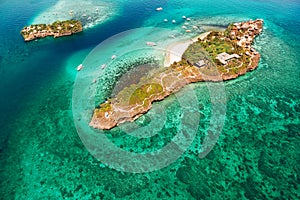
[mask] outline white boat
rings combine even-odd
[[[77,67],[77,71],[79,71],[83,69],[83,65],[81,64]]]
[[[172,23],[176,23],[176,20],[172,20]]]
[[[162,11],[164,9],[162,7],[158,7],[157,9],[156,7],[156,11]]]
[[[164,22],[168,22],[168,19],[164,19]]]
[[[186,16],[182,16],[183,19],[186,19]]]
[[[146,45],[149,46],[156,46],[157,44],[153,42],[146,42]]]
[[[175,39],[176,38],[175,35],[171,34],[169,35],[170,37]]]
[[[183,29],[187,29],[187,27],[186,26],[182,26]]]
[[[186,30],[186,33],[190,33],[192,31],[190,30]]]
[[[102,69],[106,68],[106,64],[102,64],[101,67]]]
[[[186,18],[187,22],[188,21],[192,20],[190,18]]]
[[[198,29],[198,27],[196,26],[192,26],[193,29]]]
[[[117,56],[116,55],[112,55],[111,59],[113,60],[117,58]]]

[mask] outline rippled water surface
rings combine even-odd
[[[277,0],[255,1],[219,0],[215,1],[197,0],[152,1],[120,0],[112,2],[91,0],[80,3],[64,0],[41,2],[11,0],[0,2],[2,21],[0,29],[0,81],[0,124],[1,128],[0,137],[0,195],[2,199],[253,199],[299,199],[300,143],[300,64],[299,60],[300,46],[299,34],[300,26],[300,4],[297,0],[281,1]],[[150,137],[140,138],[133,134],[126,134],[126,130],[131,130],[132,126],[124,126],[105,132],[107,139],[118,148],[141,155],[161,149],[171,142],[179,131],[190,133],[195,129],[195,137],[187,149],[171,164],[161,169],[148,173],[130,173],[118,171],[104,164],[91,155],[79,136],[73,118],[73,90],[77,75],[76,67],[87,60],[96,46],[108,38],[119,33],[136,28],[153,27],[160,28],[152,32],[131,31],[124,37],[118,38],[105,47],[102,57],[97,60],[99,65],[105,63],[112,55],[122,51],[122,47],[117,48],[113,43],[120,41],[127,50],[145,43],[145,39],[157,40],[163,49],[173,37],[179,40],[188,37],[181,27],[185,22],[183,15],[191,18],[190,24],[196,25],[203,29],[208,26],[222,28],[232,22],[260,18],[265,20],[263,33],[255,40],[254,47],[261,53],[261,59],[258,69],[239,78],[223,83],[226,100],[226,112],[223,128],[217,143],[209,154],[201,159],[198,155],[205,136],[209,132],[214,114],[214,105],[211,98],[214,91],[210,85],[205,83],[198,83],[190,85],[176,95],[154,104],[153,109],[133,124],[143,129]],[[19,33],[23,26],[36,22],[49,22],[57,18],[69,18],[71,11],[86,24],[84,32],[70,37],[54,39],[50,38],[24,43]],[[192,130],[182,125],[184,110],[180,98],[197,100],[185,108],[189,113],[196,113],[199,118]],[[167,157],[159,157],[158,164],[169,161]],[[107,75],[115,75],[109,66],[105,70]],[[160,13],[154,10],[158,7],[164,7]],[[104,79],[103,85],[110,84],[109,79]],[[138,53],[134,51],[131,55],[138,57]],[[158,133],[154,135],[149,133],[154,130]],[[117,159],[119,155],[108,155]],[[204,31],[200,28],[195,35]]]

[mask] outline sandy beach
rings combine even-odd
[[[201,35],[195,37],[190,40],[178,42],[172,44],[167,47],[166,51],[166,55],[165,59],[164,66],[169,66],[175,62],[179,62],[180,61],[183,54],[185,52],[189,45],[195,42],[199,39],[203,39],[211,32],[207,32],[200,34]]]

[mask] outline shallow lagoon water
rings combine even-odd
[[[42,12],[32,20],[31,24],[50,24],[58,20],[62,21],[63,20],[75,19],[80,20],[83,24],[83,28],[91,27],[104,22],[109,19],[113,18],[117,12],[118,6],[113,3],[102,1],[101,2],[97,1],[77,1],[79,0],[71,1],[61,0],[56,2],[56,4],[52,6],[48,9]]]
[[[57,1],[32,5],[28,1],[22,5],[17,1],[2,1],[4,19],[0,34],[5,39],[0,47],[1,57],[1,132],[1,169],[0,173],[1,187],[0,192],[3,199],[60,199],[64,198],[77,199],[156,199],[218,199],[222,198],[235,199],[276,198],[297,199],[300,178],[296,175],[299,170],[300,122],[299,60],[297,56],[300,52],[299,45],[299,4],[296,0],[283,3],[276,1],[255,1],[241,2],[232,0],[211,2],[203,1],[145,1],[141,2],[129,1],[116,2],[122,9],[118,10],[113,19],[98,25],[77,36],[55,40],[49,38],[31,43],[24,43],[18,34],[20,29],[41,13],[55,5]],[[213,150],[204,159],[199,159],[198,151],[210,124],[211,114],[211,104],[207,85],[203,83],[190,85],[198,99],[197,108],[201,118],[196,136],[192,144],[180,158],[167,167],[157,171],[142,174],[122,173],[103,165],[87,151],[79,137],[73,121],[72,105],[73,85],[76,78],[76,68],[96,45],[113,35],[122,31],[143,26],[155,26],[167,28],[171,31],[180,31],[182,14],[191,17],[192,21],[201,24],[225,25],[233,19],[241,20],[253,18],[262,18],[266,21],[263,34],[256,39],[255,47],[261,54],[262,58],[258,69],[239,78],[225,83],[227,103],[225,124],[221,135]],[[118,146],[126,150],[140,153],[158,149],[170,142],[176,133],[182,110],[176,101],[171,97],[160,103],[148,114],[150,119],[155,117],[155,110],[162,106],[168,107],[164,110],[166,118],[164,126],[156,136],[140,140],[127,135],[116,129],[107,133],[107,137]],[[164,18],[177,20],[178,24],[162,22]],[[13,14],[12,9],[23,12],[22,18]],[[165,9],[161,12],[156,12],[155,8],[161,6]]]

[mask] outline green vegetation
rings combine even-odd
[[[196,42],[192,44],[188,47],[188,48],[184,53],[182,57],[186,60],[187,60],[191,63],[195,63],[202,59],[209,57],[208,53],[205,50],[200,42]]]
[[[226,52],[230,54],[235,53],[240,53],[239,51],[243,49],[241,48],[240,48],[232,41],[225,37],[225,36],[223,33],[213,32],[207,37],[207,39],[203,41],[199,41],[200,45],[213,57],[215,57],[219,54],[223,52]]]
[[[245,49],[237,45],[237,41],[229,37],[230,28],[234,25],[230,24],[228,29],[224,32],[211,32],[204,40],[200,40],[190,45],[186,51],[183,55],[183,58],[187,60],[191,66],[192,65],[200,60],[209,60],[208,68],[211,66],[216,66],[218,70],[221,74],[238,74],[240,70],[247,68],[247,67],[250,62],[250,57],[245,54]],[[240,55],[240,59],[233,59],[229,61],[227,65],[224,65],[215,57],[219,54],[225,52],[231,54],[236,54]],[[181,62],[176,65],[182,64]]]
[[[95,114],[97,117],[101,117],[99,116],[104,115],[104,113],[112,110],[112,107],[110,102],[107,102],[102,104],[101,103],[100,108],[96,108],[95,110]]]
[[[159,95],[163,92],[163,88],[160,84],[153,83],[149,84],[146,84],[136,89],[135,89],[133,93],[129,93],[137,86],[136,85],[128,86],[130,87],[126,88],[118,95],[122,97],[122,98],[126,103],[128,99],[129,100],[129,104],[130,106],[137,105],[148,104],[150,103],[149,98],[154,95]],[[108,101],[100,105],[100,107],[95,109],[94,114],[98,117],[104,116],[106,112],[108,112],[112,110],[112,105],[110,100],[108,100]]]
[[[224,30],[224,34],[226,37],[230,37],[230,35],[229,34],[231,30],[234,25],[232,22],[230,25],[229,23],[229,25],[225,31]]]
[[[24,27],[22,31],[21,32],[21,33],[23,37],[30,34],[30,33],[34,33],[38,31],[47,30],[48,28],[49,27],[45,24],[34,24],[36,25],[31,25],[28,27]]]
[[[57,21],[50,25],[49,26],[53,32],[58,32],[62,33],[71,31],[72,32],[78,32],[82,30],[82,25],[80,21],[76,20],[69,20],[65,21]]]
[[[140,105],[144,103],[145,99],[147,99],[151,97],[153,95],[158,95],[163,92],[163,87],[159,84],[154,83],[150,84],[147,84],[142,86],[135,90],[133,94],[131,96],[129,102],[130,105],[134,105],[136,104]],[[146,101],[145,103],[147,103]]]
[[[100,105],[100,110],[104,112],[106,112],[110,110],[111,110],[111,106],[110,102],[107,102]]]
[[[81,32],[82,30],[82,25],[80,21],[76,20],[68,20],[64,21],[57,21],[53,23],[48,25],[44,24],[38,24],[32,25],[25,27],[22,29],[21,34],[24,38],[27,41],[35,39],[41,37],[45,37],[50,35],[59,34],[55,37],[66,35],[70,35],[74,33]]]

